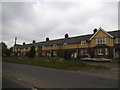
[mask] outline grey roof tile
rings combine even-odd
[[[107,32],[114,37],[120,37],[120,30],[115,30],[117,31],[113,31]]]
[[[80,43],[80,41],[85,41],[83,40],[89,41],[89,40],[92,36],[94,34],[89,34],[87,35],[77,36],[73,37],[65,38],[58,39],[47,41],[38,42],[34,44],[34,46],[42,47],[43,45],[46,46],[53,46],[55,44],[59,45],[63,45],[63,43],[73,44],[78,43]],[[115,30],[117,31],[113,31],[107,32],[114,37],[120,37],[120,30]],[[20,45],[16,44],[16,47],[19,48],[23,48],[23,47],[27,48],[32,46],[33,44],[31,42],[30,44],[22,45]]]

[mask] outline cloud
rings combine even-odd
[[[5,41],[9,47],[13,45],[14,43],[14,38],[17,37],[18,37],[17,43],[23,44],[22,43],[24,40],[27,44],[28,43],[32,42],[32,40],[36,40],[37,42],[44,41],[46,37],[50,37],[51,41],[53,39],[63,38],[65,33],[67,33],[71,36],[76,36],[84,34],[92,33],[92,29],[102,27],[106,30],[116,30],[117,28],[117,21],[118,17],[117,10],[117,2],[101,2],[100,0],[96,2],[90,2],[87,0],[84,1],[86,2],[3,2],[2,5],[2,23],[3,29],[2,27],[3,33],[2,31],[3,37],[2,36],[4,42]]]

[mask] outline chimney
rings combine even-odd
[[[97,28],[94,28],[93,33],[95,34],[97,32]]]
[[[33,40],[33,44],[35,44],[35,40]]]
[[[68,38],[70,36],[67,34],[65,34],[65,38]]]
[[[49,38],[47,36],[46,41],[49,41]]]
[[[25,45],[25,42],[23,42],[23,45]]]

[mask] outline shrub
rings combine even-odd
[[[35,48],[36,47],[32,46],[28,54],[29,57],[31,58],[35,58],[36,53]]]
[[[69,59],[71,58],[71,52],[67,51],[69,50],[64,50],[64,59],[68,60]]]
[[[78,54],[78,56],[76,57],[81,58],[86,58],[91,56],[88,54],[83,54],[85,55]]]

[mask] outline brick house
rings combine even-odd
[[[29,51],[31,46],[34,45],[36,49],[36,55],[38,55],[38,50],[40,49],[42,53],[42,56],[52,56],[50,55],[57,56],[61,56],[59,55],[64,53],[61,53],[65,50],[71,52],[71,56],[75,56],[74,57],[79,54],[82,55],[88,54],[92,57],[99,58],[120,58],[120,30],[111,31],[107,32],[103,29],[100,27],[98,30],[96,29],[93,30],[93,34],[81,35],[82,36],[71,37],[70,38],[68,34],[65,34],[65,37],[60,39],[53,40],[49,40],[49,38],[46,38],[46,41],[41,42],[37,42],[37,44],[34,40],[33,43],[29,44],[25,44],[21,45],[16,44],[14,47],[15,47],[15,52],[17,52],[19,54],[24,54]]]

